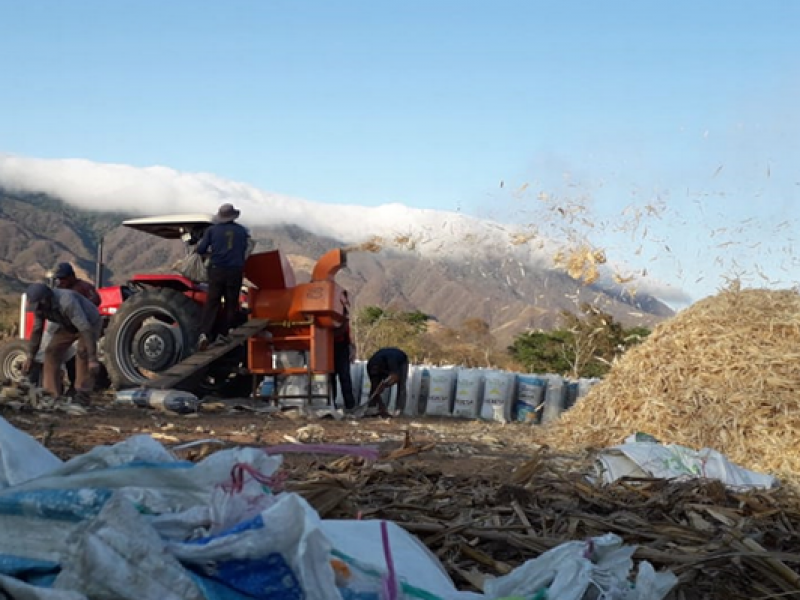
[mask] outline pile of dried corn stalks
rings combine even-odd
[[[731,461],[756,471],[770,473],[789,481],[800,480],[800,312],[800,295],[793,291],[746,290],[731,289],[699,302],[658,326],[643,343],[627,352],[600,383],[550,430],[544,432],[543,441],[560,448],[605,447],[622,443],[625,437],[637,431],[649,433],[665,443],[673,443],[695,448],[709,447],[724,453]]]
[[[793,291],[740,290],[733,288],[698,303],[659,326],[643,344],[627,353],[597,387],[554,426],[536,437],[559,451],[585,452],[588,447],[603,448],[620,443],[633,432],[647,432],[665,443],[714,448],[744,467],[778,476],[789,484],[775,490],[737,493],[716,482],[624,481],[606,486],[594,486],[585,479],[589,462],[564,464],[544,449],[505,480],[496,475],[447,476],[431,467],[413,467],[413,459],[381,461],[371,466],[356,466],[351,459],[340,459],[292,485],[326,517],[391,519],[417,535],[440,557],[457,583],[480,589],[485,576],[497,576],[559,544],[611,532],[638,546],[636,557],[679,575],[679,583],[670,598],[800,598],[800,363],[800,295]]]
[[[481,589],[484,578],[508,573],[512,568],[564,542],[612,532],[639,548],[633,558],[650,561],[657,569],[669,569],[679,577],[679,584],[669,597],[678,599],[747,597],[752,598],[800,597],[800,576],[793,570],[800,565],[800,499],[788,489],[742,493],[731,492],[718,482],[667,482],[662,480],[624,481],[601,487],[589,484],[581,472],[586,472],[587,462],[565,462],[544,448],[504,480],[494,475],[444,475],[433,467],[414,466],[414,460],[385,459],[373,465],[361,465],[358,459],[346,458],[305,467],[291,475],[289,489],[303,495],[326,518],[390,519],[415,534],[439,557],[460,587]]]

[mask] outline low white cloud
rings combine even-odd
[[[141,168],[120,164],[106,164],[78,159],[42,159],[0,154],[0,186],[10,191],[47,193],[81,209],[125,212],[147,216],[186,213],[214,213],[221,204],[230,202],[242,211],[241,223],[251,226],[296,225],[316,234],[336,239],[348,244],[359,244],[378,237],[385,247],[410,250],[431,258],[469,259],[482,256],[511,259],[530,266],[552,266],[552,258],[560,245],[557,241],[540,237],[522,242],[525,232],[515,226],[444,211],[412,208],[399,204],[370,207],[351,205],[331,205],[273,193],[206,173],[184,173],[162,166]],[[686,292],[660,282],[642,278],[634,285],[639,292],[651,294],[668,302],[682,304],[690,301]]]

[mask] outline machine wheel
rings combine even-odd
[[[15,339],[0,345],[0,380],[9,380],[13,382],[20,382],[25,376],[22,370],[23,365],[27,357],[28,341],[20,339]]]
[[[122,304],[116,314],[112,317],[105,335],[104,346],[106,357],[106,369],[114,387],[118,389],[140,385],[189,356],[194,350],[199,334],[202,307],[179,291],[167,288],[151,288],[134,294]]]

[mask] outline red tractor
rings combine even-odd
[[[100,345],[100,358],[112,386],[118,389],[145,385],[195,352],[207,286],[177,273],[136,274],[126,284],[99,288],[102,301],[100,311],[106,321]],[[243,343],[199,370],[183,388],[201,394],[246,396],[252,388],[252,372],[267,373],[263,366],[248,371],[248,344]],[[313,306],[304,314],[318,339],[321,331],[325,342],[322,353],[311,359],[317,363],[309,372],[329,372],[331,368],[332,337],[328,344],[328,330],[340,323],[345,309],[342,305],[343,292],[333,281],[333,276],[344,263],[344,254],[337,250],[327,255],[327,267],[322,275],[334,291],[327,307]],[[177,215],[127,220],[122,225],[162,238],[181,240],[190,248],[198,242],[213,220],[208,215]],[[303,285],[295,287],[292,270],[277,250],[252,256],[245,274],[250,280],[276,289],[282,298],[293,298]],[[33,314],[27,311],[23,295],[20,316],[20,338],[0,346],[0,378],[19,380],[23,376],[21,367],[26,355],[27,343],[33,324]],[[281,265],[287,273],[286,279],[273,286],[259,270],[269,264]],[[248,321],[247,293],[243,293],[240,313],[242,325]],[[269,317],[278,317],[289,310],[289,305],[275,304],[277,312]],[[269,353],[281,350],[270,341]],[[276,340],[281,340],[282,330],[276,330]],[[287,342],[287,348],[298,349]]]

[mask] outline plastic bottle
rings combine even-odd
[[[177,390],[154,390],[145,388],[118,390],[115,399],[115,403],[175,412],[181,414],[196,412],[200,403],[199,399],[195,395],[188,392]]]
[[[144,388],[137,389],[126,389],[117,391],[115,398],[115,404],[131,405],[139,407],[150,407],[148,400],[151,390]]]

